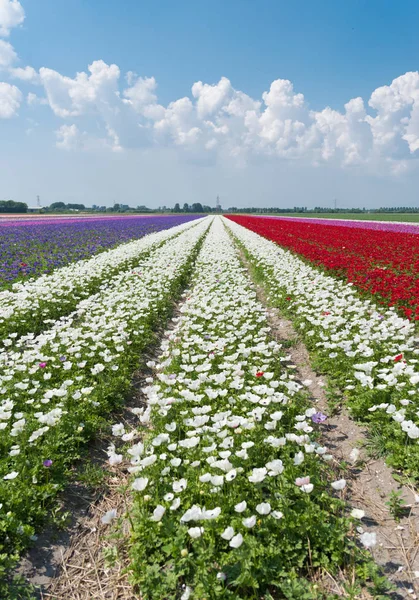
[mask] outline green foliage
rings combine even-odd
[[[399,522],[401,518],[406,514],[406,508],[404,500],[402,497],[402,491],[398,491],[392,490],[386,503],[386,507],[387,505],[390,513],[396,522]]]

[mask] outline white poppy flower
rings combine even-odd
[[[131,487],[133,490],[141,492],[142,491],[147,487],[149,480],[149,479],[145,477],[140,477],[142,478],[136,478],[132,484]]]
[[[232,539],[235,533],[233,527],[230,526],[226,528],[221,535],[222,538],[228,541]]]
[[[161,506],[163,505],[158,505],[153,512],[153,516],[149,518],[151,519],[150,520],[157,522],[161,521],[162,518],[166,511],[165,507]]]
[[[243,537],[240,533],[236,535],[230,540],[229,546],[236,549],[240,547],[242,545],[243,541]]]
[[[101,522],[104,524],[110,524],[116,517],[117,519],[117,511],[116,509],[112,509],[108,511],[107,511],[103,517],[101,518]]]
[[[360,537],[361,542],[365,548],[372,548],[376,545],[377,541],[377,537],[375,532],[364,532]]]
[[[242,522],[245,527],[250,528],[254,527],[256,523],[256,516],[253,515],[253,516],[243,519]]]
[[[188,529],[188,534],[189,534],[191,538],[197,538],[201,536],[204,532],[204,528],[202,527],[193,527]]]
[[[245,511],[247,507],[247,505],[246,501],[243,501],[239,503],[234,506],[236,512],[240,513]]]
[[[331,483],[332,488],[337,491],[339,491],[343,490],[346,486],[346,481],[345,479],[341,479]]]
[[[256,510],[259,514],[264,515],[266,515],[270,513],[271,511],[271,507],[269,503],[265,502],[266,503],[261,503],[256,506]]]

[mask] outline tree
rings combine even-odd
[[[67,204],[66,208],[68,209],[79,210],[83,210],[85,209],[85,205],[83,204],[71,203],[73,204]]]
[[[191,208],[192,212],[198,213],[202,213],[203,212],[203,208],[201,203],[193,203]]]
[[[7,200],[9,201],[0,201],[0,213],[26,213],[28,208],[26,203],[20,202],[16,202],[12,200]]]
[[[188,203],[184,203],[183,208],[183,212],[189,212],[189,207]]]
[[[180,205],[179,203],[176,203],[174,207],[173,212],[178,213],[180,213],[181,212]]]
[[[48,207],[53,210],[56,209],[65,209],[66,207],[65,203],[63,202],[54,202]]]

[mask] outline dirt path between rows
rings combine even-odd
[[[374,559],[382,568],[387,577],[396,586],[396,592],[390,598],[415,600],[419,599],[419,498],[414,490],[398,484],[392,476],[392,471],[382,458],[370,458],[365,448],[368,441],[368,431],[352,420],[344,406],[344,397],[334,416],[327,416],[326,425],[321,425],[323,443],[327,445],[334,457],[335,464],[345,461],[349,467],[340,475],[349,482],[343,493],[346,501],[351,507],[363,510],[366,513],[359,526],[366,532],[375,532],[377,536],[377,544],[373,550]],[[305,384],[309,392],[311,400],[318,410],[329,415],[329,406],[325,391],[327,387],[327,378],[316,373],[311,366],[308,350],[299,338],[290,320],[284,318],[276,308],[270,307],[265,291],[260,285],[256,285],[259,300],[268,308],[268,318],[273,337],[280,343],[289,346],[287,366],[295,367],[296,380]],[[400,492],[405,504],[405,515],[397,523],[390,513],[386,504],[392,491]],[[345,596],[342,589],[336,581],[334,593]],[[242,253],[243,262],[251,273],[252,267]],[[359,456],[355,459],[350,456],[354,449],[359,449]]]

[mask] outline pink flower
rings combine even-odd
[[[43,368],[42,369],[46,367],[47,365],[47,363],[46,362],[42,362],[40,363],[39,364],[39,368]]]
[[[296,485],[300,487],[306,485],[308,485],[310,482],[310,477],[308,476],[304,476],[306,477],[296,478],[295,483]]]

